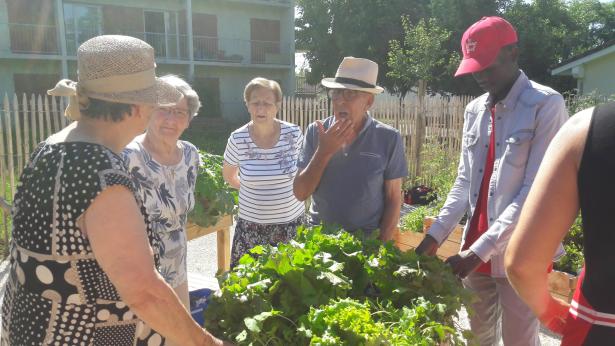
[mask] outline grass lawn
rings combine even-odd
[[[221,118],[216,118],[196,117],[191,123],[187,130],[183,134],[182,139],[190,142],[195,145],[198,149],[214,154],[223,155],[230,133],[242,125],[241,123],[234,123],[228,122]]]

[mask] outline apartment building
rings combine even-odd
[[[155,48],[159,74],[173,73],[190,80],[204,102],[202,114],[206,116],[220,116],[236,121],[248,119],[242,99],[244,85],[253,77],[261,76],[279,81],[286,95],[294,92],[294,0],[78,0],[0,0],[0,93],[41,93],[50,88],[61,78],[77,79],[76,49],[85,40],[101,34],[120,34],[134,36],[146,41]]]

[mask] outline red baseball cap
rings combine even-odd
[[[455,77],[466,74],[478,72],[487,68],[494,62],[502,47],[518,42],[517,33],[511,24],[503,18],[495,16],[490,17],[484,17],[466,30],[462,38],[461,42],[463,58],[455,74]]]

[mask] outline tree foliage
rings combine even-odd
[[[499,15],[510,21],[518,30],[520,51],[520,66],[531,79],[554,87],[562,92],[570,90],[577,85],[570,77],[551,77],[550,68],[585,51],[610,43],[615,37],[615,1],[602,2],[596,0],[353,0],[297,0],[299,16],[296,21],[297,47],[305,51],[312,70],[308,76],[309,82],[316,83],[323,77],[333,75],[342,57],[349,55],[370,58],[380,65],[379,83],[392,92],[403,93],[416,83],[418,70],[425,70],[423,66],[430,65],[431,78],[430,89],[436,92],[448,92],[458,94],[477,94],[482,93],[470,75],[458,79],[453,77],[452,61],[460,58],[460,41],[464,31],[483,16]],[[433,33],[446,32],[451,33],[446,40],[439,36],[430,36],[432,47],[427,40],[418,42],[430,53],[420,51],[405,44],[410,32],[410,40],[416,40],[419,28],[428,36]],[[406,74],[400,66],[411,62],[419,62],[423,67],[408,68]],[[400,51],[408,57],[399,56]]]
[[[387,58],[389,39],[400,38],[402,34],[401,17],[406,16],[413,21],[426,16],[428,0],[308,0],[298,0],[297,5],[299,14],[296,20],[296,34],[297,48],[306,51],[306,59],[310,62],[311,72],[307,74],[308,82],[318,83],[322,77],[333,76],[338,66],[344,56],[352,56],[368,58],[379,63],[379,84],[390,89],[395,85],[386,75],[389,69],[385,63]]]
[[[412,25],[408,17],[402,17],[403,40],[391,40],[387,63],[390,70],[386,75],[395,82],[395,91],[403,96],[421,80],[429,84],[437,81],[449,79],[451,73],[459,62],[456,54],[448,54],[446,44],[452,33],[439,26],[435,18],[426,19],[420,19],[416,25]]]

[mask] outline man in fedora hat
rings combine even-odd
[[[499,342],[498,320],[502,319],[501,335],[505,345],[539,345],[538,322],[530,310],[520,299],[508,281],[504,269],[504,252],[545,152],[551,140],[568,117],[562,96],[552,89],[529,80],[518,66],[517,33],[510,23],[499,17],[484,17],[467,29],[462,38],[463,59],[455,75],[471,74],[486,93],[471,102],[466,108],[464,116],[463,143],[457,178],[439,215],[416,252],[433,255],[468,209],[471,217],[465,228],[461,252],[447,260],[456,274],[463,279],[464,285],[476,293],[479,299],[473,306],[475,313],[470,318],[472,330],[481,345],[493,345]]]
[[[368,111],[373,104],[375,95],[381,93],[384,89],[377,85],[378,65],[371,60],[351,57],[345,57],[340,65],[334,78],[324,78],[321,83],[327,88],[332,104],[334,114],[323,121],[315,121],[307,129],[303,150],[297,163],[299,171],[294,180],[294,192],[296,197],[302,201],[312,196],[310,211],[310,223],[315,224],[325,223],[338,225],[351,232],[362,230],[361,236],[366,236],[376,229],[380,230],[379,239],[389,240],[398,222],[401,205],[401,190],[402,178],[407,175],[407,167],[402,140],[398,131],[372,118]]]

